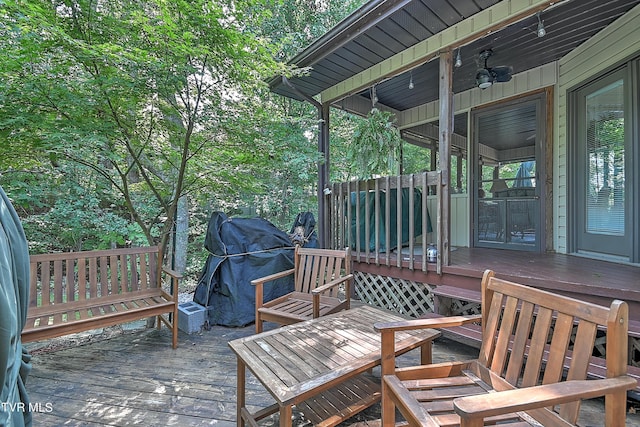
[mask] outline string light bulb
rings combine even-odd
[[[458,50],[454,65],[456,68],[460,68],[462,66],[461,51],[460,53],[461,48],[458,48]]]
[[[410,79],[408,87],[410,90],[414,89],[414,84],[412,75],[412,71],[410,71]]]
[[[546,29],[545,29],[543,21],[541,19],[540,12],[537,13],[538,22],[536,34],[540,38],[544,37],[546,34]]]

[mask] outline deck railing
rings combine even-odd
[[[331,191],[328,196],[331,222],[330,227],[330,245],[334,248],[350,247],[354,252],[354,261],[363,262],[416,269],[416,260],[421,260],[421,270],[428,271],[428,248],[431,243],[428,236],[430,228],[436,238],[435,246],[437,250],[436,271],[441,274],[442,237],[441,226],[442,208],[441,191],[442,181],[441,172],[423,172],[423,173],[333,184],[329,187]],[[427,198],[430,193],[435,193],[436,203],[436,212],[429,212]],[[406,260],[408,265],[402,264]]]

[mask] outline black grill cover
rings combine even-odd
[[[251,281],[274,273],[293,268],[293,256],[294,250],[288,235],[266,220],[259,218],[228,218],[223,212],[214,212],[209,220],[205,243],[205,247],[210,254],[200,277],[194,296],[194,302],[207,307],[209,325],[218,325],[242,327],[255,321],[255,291]],[[268,301],[293,291],[293,275],[265,284],[264,299]]]

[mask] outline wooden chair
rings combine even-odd
[[[478,359],[464,362],[450,362],[395,369],[394,350],[394,332],[410,329],[455,326],[479,320],[478,316],[411,320],[397,323],[375,324],[381,333],[383,390],[382,417],[384,427],[394,425],[396,406],[410,426],[451,426],[476,427],[494,424],[560,426],[576,425],[580,407],[580,400],[605,396],[605,426],[624,426],[626,413],[626,391],[636,387],[636,380],[626,375],[627,350],[628,307],[625,302],[616,300],[607,308],[495,278],[493,272],[486,270],[482,282],[482,324],[483,340]],[[606,329],[606,351],[607,379],[586,380],[596,333]]]
[[[264,320],[286,325],[318,317],[345,309],[349,309],[350,305],[352,275],[351,270],[350,249],[340,250],[332,250],[296,247],[294,257],[294,268],[251,281],[255,288],[256,314],[256,333],[262,333]],[[294,274],[294,291],[285,295],[267,302],[263,301],[263,287],[265,283]]]

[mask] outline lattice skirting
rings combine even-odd
[[[359,299],[369,304],[413,317],[418,317],[428,312],[434,312],[433,295],[431,294],[432,286],[425,284],[406,280],[355,271],[354,276],[356,294]]]
[[[362,301],[372,305],[416,318],[426,313],[435,312],[434,303],[434,296],[431,292],[434,286],[418,282],[356,271],[354,275],[356,296]],[[455,300],[451,300],[450,315],[480,314],[480,308],[478,303]],[[633,337],[629,337],[629,365],[640,366],[640,339]],[[604,356],[605,336],[598,336],[594,350],[594,356]]]
[[[635,366],[640,367],[640,338],[630,337],[629,342],[629,354],[630,352],[629,360],[629,364]]]

